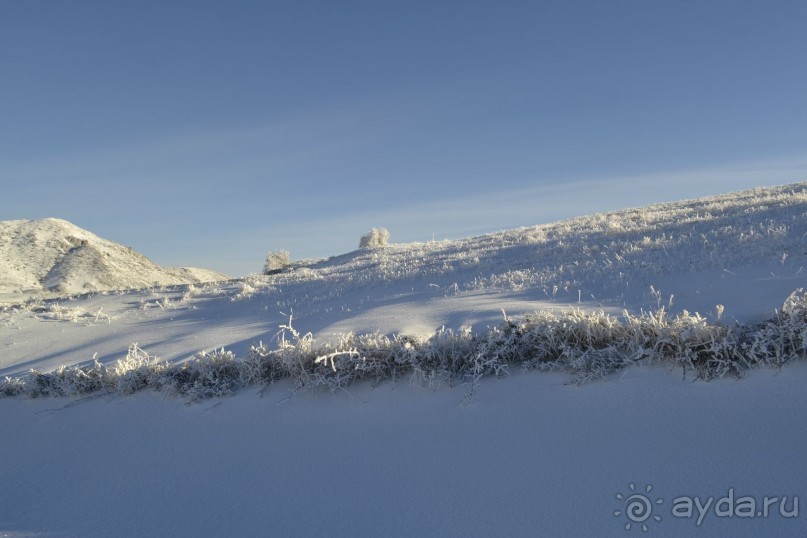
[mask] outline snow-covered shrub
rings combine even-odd
[[[232,352],[222,349],[207,353],[199,353],[193,359],[174,366],[162,372],[158,379],[158,386],[184,396],[192,401],[200,399],[232,395],[236,390],[244,385],[241,374],[240,363]]]
[[[790,294],[783,305],[781,311],[776,312],[773,318],[761,324],[757,329],[750,332],[746,346],[747,352],[752,361],[774,366],[780,366],[791,359],[807,357],[807,293],[804,289],[800,288]]]
[[[433,373],[438,372],[444,373],[447,381],[476,375],[473,370],[478,367],[477,360],[480,354],[478,344],[469,327],[464,327],[457,331],[443,327],[436,331],[434,335],[418,346],[418,352],[412,364],[416,375],[429,372]],[[498,357],[490,357],[496,361]]]
[[[202,293],[202,288],[196,285],[190,284],[185,290],[181,298],[181,302],[186,302]]]
[[[559,370],[573,373],[578,383],[603,377],[627,365],[633,357],[633,347],[627,328],[631,321],[622,322],[617,318],[601,311],[591,313],[575,309],[567,312],[542,312],[526,317],[519,323],[508,319],[501,329],[491,331],[490,346],[507,361],[519,361],[525,369]]]
[[[256,281],[252,278],[246,278],[238,283],[235,288],[239,291],[235,295],[230,298],[231,301],[235,301],[247,299],[251,298],[257,291],[256,285]]]
[[[52,372],[43,373],[35,369],[30,370],[29,379],[23,380],[22,393],[25,396],[34,398],[47,396],[54,397],[62,396],[71,394],[66,390],[70,383],[70,379],[79,368],[60,368]]]
[[[135,343],[129,347],[126,358],[117,361],[111,365],[107,366],[96,363],[96,367],[101,370],[101,376],[105,381],[105,385],[113,391],[124,395],[131,394],[150,386],[160,388],[159,384],[155,383],[161,373],[171,368],[172,364],[159,361],[157,357],[148,354]]]
[[[273,350],[263,344],[263,341],[251,346],[247,354],[241,365],[241,377],[245,385],[262,385],[267,386],[272,384],[276,380],[288,376],[288,372],[284,371],[281,364],[277,359],[277,353]]]
[[[103,307],[94,312],[88,312],[78,308],[65,306],[57,302],[38,301],[25,304],[25,306],[31,313],[35,314],[42,319],[50,320],[67,321],[75,323],[79,323],[90,324],[98,322],[104,322],[111,323],[113,318],[109,315],[103,312]]]
[[[374,248],[386,246],[388,245],[390,234],[385,228],[373,228],[369,233],[361,237],[359,245],[359,248]]]
[[[11,397],[23,395],[26,389],[26,384],[23,380],[6,376],[0,383],[0,397]]]
[[[686,371],[696,371],[700,379],[710,379],[723,376],[729,373],[740,374],[742,369],[749,366],[742,352],[740,340],[741,336],[727,326],[711,323],[705,318],[696,313],[692,314],[685,310],[672,319],[663,308],[652,314],[635,317],[627,316],[634,336],[633,343],[636,354],[654,361],[676,364],[680,366]]]
[[[285,250],[276,250],[274,251],[270,251],[267,255],[263,270],[263,274],[269,275],[281,272],[289,267],[291,265],[289,252]]]
[[[90,367],[73,367],[67,368],[64,366],[59,367],[53,374],[53,379],[58,385],[60,393],[64,395],[81,395],[93,393],[102,389],[104,384],[103,371],[96,362]]]

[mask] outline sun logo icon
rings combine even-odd
[[[647,524],[650,520],[661,521],[661,516],[653,513],[654,507],[663,503],[663,499],[659,498],[652,501],[649,496],[653,488],[653,485],[647,485],[643,493],[637,493],[635,484],[631,482],[629,485],[630,492],[624,495],[621,493],[616,493],[616,498],[624,503],[624,510],[614,510],[614,516],[619,517],[624,514],[629,521],[625,524],[625,530],[630,530],[634,525],[641,526],[642,531],[647,532],[649,528]]]

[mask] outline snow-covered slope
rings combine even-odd
[[[771,316],[793,290],[807,285],[807,183],[790,185],[609,213],[453,241],[389,245],[383,248],[363,249],[328,259],[297,263],[295,269],[281,274],[249,277],[231,282],[112,293],[8,307],[0,315],[0,321],[14,331],[0,329],[0,374],[18,374],[33,366],[47,371],[60,365],[82,363],[97,355],[104,363],[123,357],[132,342],[165,359],[179,360],[223,346],[243,357],[254,342],[270,342],[292,314],[295,328],[324,340],[337,333],[398,333],[427,337],[442,327],[457,330],[466,325],[479,332],[501,321],[503,308],[510,315],[578,307],[620,315],[625,308],[634,314],[663,307],[674,314],[685,309],[717,320],[717,305],[723,305],[722,321],[756,322]],[[53,331],[52,320],[61,320],[59,331]]]
[[[767,290],[783,282],[785,289],[807,281],[807,182],[778,187],[752,190],[724,195],[581,217],[574,219],[454,241],[392,245],[383,249],[362,250],[313,264],[287,281],[280,277],[270,282],[271,286],[305,285],[305,298],[298,293],[284,293],[288,307],[305,304],[309,309],[319,293],[350,296],[360,289],[396,287],[422,290],[424,284],[441,291],[442,296],[459,296],[472,292],[492,292],[517,294],[526,299],[557,304],[585,304],[617,308],[668,304],[672,293],[673,305],[706,314],[716,306],[708,300],[722,301],[730,315],[765,316],[787,296],[779,294],[760,311],[757,299],[745,302],[742,296],[756,292],[744,286],[742,295],[727,291],[742,281],[754,282],[753,287]]]
[[[225,282],[89,294],[67,299],[33,300],[0,308],[0,376],[41,380],[40,394],[61,382],[62,369],[47,377],[25,376],[29,367],[51,372],[63,363],[88,368],[73,384],[99,388],[84,398],[0,398],[0,423],[5,427],[0,457],[0,536],[620,536],[644,534],[651,536],[807,536],[807,467],[800,456],[807,439],[807,365],[792,359],[781,368],[745,369],[707,383],[696,381],[690,367],[712,343],[708,340],[686,360],[657,358],[702,335],[724,335],[771,317],[795,288],[807,288],[807,183],[598,215],[460,240],[363,249],[324,260],[300,262],[289,272]],[[412,334],[414,338],[397,340],[396,356],[403,366],[422,336],[445,335],[434,361],[453,356],[455,342],[440,327],[480,334],[507,315],[575,307],[589,312],[700,311],[706,318],[680,324],[653,341],[662,317],[647,316],[634,335],[655,348],[601,382],[575,385],[567,374],[525,372],[512,363],[509,377],[482,379],[478,386],[436,370],[406,371],[382,383],[345,383],[332,392],[301,391],[291,378],[280,378],[269,386],[241,384],[235,395],[186,406],[170,387],[198,383],[198,394],[215,385],[194,369],[165,369],[160,392],[144,391],[125,397],[126,387],[147,387],[149,362],[116,368],[133,342],[135,358],[145,352],[176,363],[223,346],[241,360],[255,342],[277,345],[279,332],[305,348],[308,330],[321,342],[346,331]],[[778,343],[799,344],[807,318],[768,327]],[[205,372],[226,375],[234,369],[222,352]],[[573,334],[575,320],[566,316],[543,334]],[[325,358],[324,370],[347,371],[336,359],[362,359],[348,352]],[[613,359],[621,350],[602,347],[579,361]],[[702,509],[673,511],[674,499],[694,499]],[[604,331],[617,325],[616,317],[594,316]],[[760,353],[776,356],[787,346],[763,348]],[[25,271],[17,267],[18,288],[25,289]],[[370,335],[364,345],[384,342],[384,335]],[[109,383],[105,375],[119,375],[120,385]],[[511,336],[526,327],[512,324]]]
[[[129,289],[224,280],[230,277],[210,271],[193,269],[163,269],[141,254],[128,247],[103,239],[64,220],[48,218],[36,220],[0,221],[0,294],[35,294],[45,292],[61,294],[74,294],[100,290]]]

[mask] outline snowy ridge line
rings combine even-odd
[[[729,327],[685,311],[672,318],[662,309],[632,317],[627,311],[621,319],[600,311],[538,312],[519,319],[509,318],[479,337],[466,328],[458,331],[443,329],[426,339],[378,334],[343,334],[336,343],[317,346],[311,333],[302,335],[289,324],[281,327],[274,350],[261,343],[252,347],[244,360],[223,349],[199,355],[183,363],[162,362],[132,344],[126,358],[107,366],[96,361],[90,366],[61,367],[48,374],[33,370],[23,378],[5,378],[0,384],[0,397],[80,396],[103,391],[125,395],[149,388],[182,396],[191,400],[227,396],[246,386],[268,386],[281,378],[293,379],[297,391],[320,387],[335,391],[365,379],[377,383],[409,376],[412,383],[436,387],[470,382],[466,398],[472,396],[482,376],[504,376],[514,364],[526,370],[549,370],[571,373],[576,384],[599,379],[639,361],[671,364],[696,373],[697,379],[709,380],[731,374],[739,376],[749,368],[761,366],[779,367],[791,360],[807,358],[807,292],[801,288],[793,292],[771,319],[750,327]]]

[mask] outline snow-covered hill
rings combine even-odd
[[[0,308],[0,375],[6,398],[0,398],[0,485],[0,536],[624,536],[637,533],[658,536],[804,536],[807,469],[799,455],[807,442],[807,366],[807,323],[805,293],[790,294],[807,284],[807,182],[597,215],[455,241],[392,245],[296,263],[286,272],[221,282],[99,292],[58,299],[33,298]],[[87,268],[91,257],[55,264],[92,237],[71,231],[68,239],[38,238],[64,254],[39,260],[20,243],[30,260],[11,269],[17,290],[48,281],[53,266]],[[606,380],[577,385],[569,370],[605,374]],[[185,396],[235,395],[185,406]],[[61,391],[85,396],[27,399],[25,395],[59,395]],[[702,383],[696,374],[705,369],[721,378]],[[682,499],[697,503],[690,512],[672,507]],[[24,267],[45,267],[51,267],[32,278]]]
[[[178,360],[223,347],[243,357],[254,342],[270,342],[292,314],[295,328],[324,340],[341,333],[398,333],[426,338],[442,327],[457,330],[466,325],[479,333],[501,322],[503,309],[511,316],[576,307],[619,315],[625,309],[634,314],[663,307],[672,315],[687,309],[716,321],[720,304],[722,322],[759,322],[771,316],[794,290],[807,284],[807,182],[590,216],[454,241],[402,244],[360,250],[323,260],[296,263],[287,273],[256,275],[234,281],[92,294],[70,300],[54,299],[5,308],[0,320],[16,331],[0,330],[0,374],[21,374],[20,365],[45,369],[84,362],[95,356],[106,363],[123,357],[131,342],[164,359]],[[107,245],[73,228],[69,237]],[[43,235],[68,251],[69,240],[54,241],[52,232]],[[128,249],[110,244],[110,251],[133,256]],[[124,272],[132,281],[147,273],[147,267],[135,274]],[[63,321],[58,332],[50,330],[53,319]],[[50,225],[63,230],[70,225],[56,220]],[[32,261],[31,266],[47,266],[51,261]],[[55,249],[27,250],[29,256]]]
[[[308,269],[286,277],[281,276],[265,281],[265,286],[284,289],[282,301],[288,308],[305,305],[309,309],[322,296],[351,296],[369,288],[423,290],[425,285],[443,296],[460,296],[474,292],[517,295],[528,300],[557,305],[582,304],[621,308],[664,305],[681,308],[708,314],[719,301],[731,316],[765,316],[788,295],[781,292],[807,280],[807,182],[599,214],[453,241],[391,245],[385,248],[361,250],[308,265]],[[782,283],[782,287],[766,305],[760,302]],[[368,293],[370,303],[390,291]],[[742,295],[730,291],[744,281]]]
[[[166,269],[157,265],[141,254],[132,249],[101,238],[64,220],[48,218],[35,220],[0,221],[0,294],[36,294],[47,293],[65,295],[104,290],[130,289],[158,286],[206,282],[229,279],[226,275],[202,269]]]

